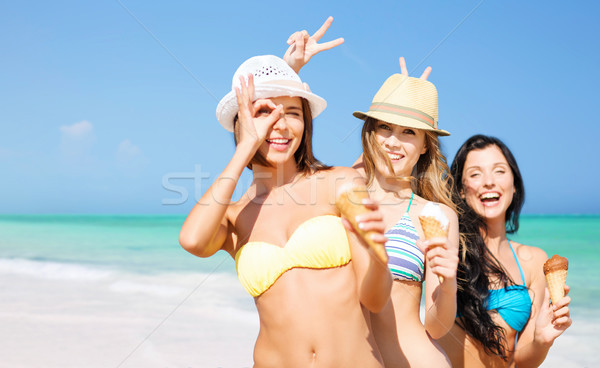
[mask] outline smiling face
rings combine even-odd
[[[425,140],[425,133],[423,130],[391,124],[383,121],[377,121],[374,125],[374,135],[376,141],[390,160],[395,173],[390,173],[387,165],[383,159],[378,157],[374,160],[377,171],[386,176],[397,176],[406,177],[411,176],[414,167],[417,163],[421,155],[427,151]]]
[[[260,154],[265,157],[267,162],[273,165],[282,164],[293,158],[301,143],[305,128],[302,99],[299,97],[291,97],[283,96],[269,99],[276,105],[283,105],[283,113],[267,134],[267,138],[259,148]],[[265,109],[258,112],[258,119],[265,119],[272,111]]]
[[[470,151],[467,155],[463,171],[463,177],[462,181],[463,187],[461,195],[466,201],[469,206],[474,209],[477,214],[487,220],[502,219],[503,222],[506,218],[506,212],[512,202],[515,191],[514,180],[514,176],[506,158],[498,146],[494,145],[489,145],[482,149],[477,149]]]

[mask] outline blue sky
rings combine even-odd
[[[599,129],[594,112],[600,83],[599,4],[591,0],[568,4],[556,1],[399,1],[375,3],[361,1],[303,2],[192,1],[156,2],[123,0],[98,2],[61,1],[51,2],[8,2],[0,14],[0,128],[0,213],[187,213],[199,196],[226,165],[234,150],[232,137],[215,121],[216,102],[230,90],[232,73],[248,57],[263,54],[283,55],[288,34],[305,28],[312,34],[330,14],[336,18],[324,40],[345,37],[346,44],[315,57],[300,74],[328,103],[328,108],[315,120],[314,149],[318,158],[331,165],[350,165],[360,153],[360,122],[351,116],[352,111],[367,109],[375,92],[388,75],[399,71],[398,56],[406,56],[409,70],[417,77],[428,64],[434,68],[430,78],[439,91],[440,127],[453,133],[441,141],[450,162],[460,144],[474,133],[492,134],[504,140],[515,153],[525,179],[527,197],[524,213],[600,213],[596,151]],[[240,191],[251,181],[248,172],[241,179]]]

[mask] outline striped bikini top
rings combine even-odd
[[[405,280],[422,282],[424,273],[424,255],[421,250],[417,247],[416,242],[419,238],[416,230],[409,215],[410,208],[414,196],[414,192],[410,199],[409,205],[406,212],[397,223],[389,230],[386,233],[388,240],[385,245],[389,257],[388,266],[393,276],[394,280]]]

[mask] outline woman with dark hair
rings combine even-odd
[[[460,252],[461,262],[458,267],[457,320],[451,331],[439,341],[447,353],[454,367],[503,367],[515,364],[519,367],[537,367],[543,362],[553,341],[572,324],[569,311],[570,296],[550,303],[542,266],[548,258],[545,252],[539,248],[516,243],[507,239],[507,234],[515,233],[519,227],[519,217],[525,198],[524,184],[514,156],[503,142],[496,138],[482,135],[475,135],[467,140],[458,151],[450,169],[455,181],[452,200],[459,206],[459,226],[462,239]]]

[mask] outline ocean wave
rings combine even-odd
[[[41,261],[13,258],[0,258],[0,273],[23,275],[46,279],[65,280],[93,281],[105,279],[112,275],[113,271],[77,264],[64,263],[47,261]]]
[[[173,285],[162,285],[154,283],[146,283],[127,280],[119,280],[114,282],[110,286],[110,290],[115,292],[124,293],[139,293],[163,297],[170,297],[185,293],[185,288]]]

